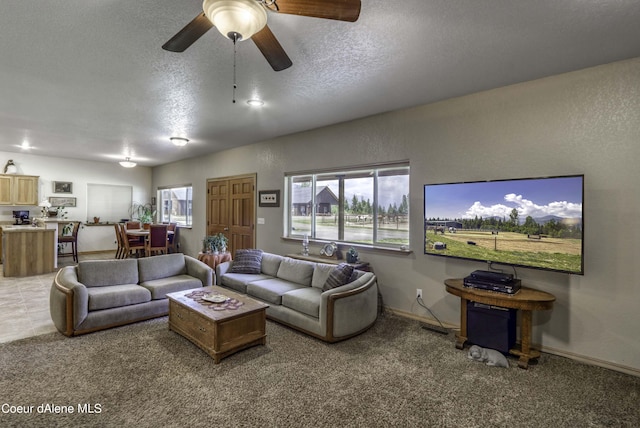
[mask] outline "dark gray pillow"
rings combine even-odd
[[[350,279],[353,272],[353,267],[345,263],[340,263],[333,269],[329,275],[322,289],[325,291],[341,286],[349,282],[349,278]]]
[[[229,273],[240,273],[257,274],[261,273],[261,264],[263,251],[259,249],[240,249],[236,250],[231,269],[230,268]]]

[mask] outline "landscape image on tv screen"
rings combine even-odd
[[[428,184],[424,186],[424,254],[482,261],[578,274],[583,274],[583,193],[584,177],[580,175],[570,176],[439,184]]]

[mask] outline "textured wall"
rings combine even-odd
[[[640,59],[634,59],[376,116],[289,136],[154,169],[154,186],[193,181],[194,188],[195,228],[182,236],[189,241],[187,252],[197,252],[205,229],[205,182],[207,178],[257,172],[259,189],[283,189],[283,172],[407,159],[411,161],[411,244],[414,254],[404,255],[361,251],[361,258],[371,262],[378,276],[385,305],[394,309],[426,317],[426,311],[414,303],[415,288],[423,288],[425,301],[442,320],[455,324],[459,323],[459,300],[444,291],[443,280],[450,277],[463,277],[472,270],[486,268],[484,264],[425,256],[422,249],[423,184],[428,183],[545,176],[583,173],[585,177],[585,276],[575,276],[519,268],[519,274],[526,285],[553,293],[558,297],[554,311],[534,314],[534,341],[555,352],[591,358],[621,369],[640,371],[640,343],[636,326],[640,320],[637,304],[640,290],[637,286],[640,236],[634,222],[640,212],[638,193],[639,176],[637,162],[640,157]],[[299,245],[282,240],[282,209],[258,208],[257,216],[264,218],[266,224],[257,226],[257,245],[267,251],[285,253],[299,250]]]

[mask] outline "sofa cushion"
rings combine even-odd
[[[139,280],[137,259],[126,259],[124,260],[94,260],[80,261],[78,264],[78,281],[88,287],[94,287],[109,286],[127,284],[137,284]]]
[[[231,273],[227,273],[216,279],[219,279],[221,285],[225,286],[242,293],[246,295],[246,287],[247,283],[254,281],[273,278],[272,276],[263,274],[253,274]]]
[[[272,279],[267,279],[248,283],[246,289],[246,293],[251,296],[255,297],[272,304],[281,305],[282,301],[282,295],[292,290],[306,287],[299,284],[277,278],[270,278]]]
[[[182,291],[202,287],[201,281],[197,278],[184,274],[186,275],[180,275],[157,279],[140,283],[140,285],[150,291],[152,300],[165,299],[167,293]]]
[[[93,311],[131,305],[148,302],[152,299],[150,291],[135,284],[123,284],[119,285],[96,287],[87,288],[88,300],[88,310]]]
[[[353,267],[345,263],[341,263],[332,270],[323,287],[324,291],[339,287],[347,283],[351,277],[353,271]]]
[[[282,306],[286,307],[313,317],[318,319],[319,315],[319,310],[322,290],[315,287],[306,287],[294,290],[285,293],[282,297]]]
[[[306,286],[310,286],[315,264],[312,262],[294,259],[285,257],[280,264],[276,277],[289,281]]]
[[[257,274],[261,273],[261,263],[263,250],[258,249],[240,249],[235,252],[234,259],[229,273],[236,273]]]
[[[322,263],[318,263],[314,268],[312,279],[311,286],[317,288],[322,289],[325,283],[331,272],[335,267],[337,265]]]
[[[261,273],[275,277],[277,274],[280,264],[284,257],[276,254],[266,253],[262,253],[261,269]]]
[[[141,283],[157,279],[180,275],[186,274],[186,267],[183,253],[173,253],[173,254],[145,257],[138,259],[139,281]]]

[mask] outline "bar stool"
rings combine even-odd
[[[65,252],[59,252],[58,257],[72,256],[74,262],[78,262],[78,258],[77,239],[80,223],[81,222],[71,222],[62,228],[62,234],[58,238],[58,244],[71,244],[71,252],[63,253]],[[73,225],[70,235],[63,233],[68,225]]]

